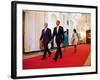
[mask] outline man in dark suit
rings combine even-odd
[[[44,52],[42,60],[43,58],[43,61],[46,57],[46,55],[47,51],[50,57],[51,53],[48,48],[48,44],[51,40],[51,29],[48,28],[48,23],[45,22],[44,25],[44,30],[43,28],[42,33],[40,39],[41,40],[43,40],[44,48]]]
[[[55,35],[55,41],[57,45],[57,49],[55,55],[54,60],[57,61],[59,54],[61,59],[62,57],[61,46],[60,48],[62,41],[63,43],[64,37],[64,31],[62,26],[60,26],[60,21],[58,19],[56,22],[56,26],[53,31],[53,39]]]

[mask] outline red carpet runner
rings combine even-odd
[[[26,59],[23,60],[23,69],[32,69],[47,68],[53,68],[68,67],[76,67],[83,66],[86,61],[88,56],[89,56],[90,52],[90,45],[88,44],[83,45],[85,44],[81,45],[78,45],[77,50],[76,54],[75,52],[74,54],[74,47],[73,46],[69,47],[64,50],[62,49],[63,58],[61,59],[58,58],[57,62],[56,63],[53,59],[55,54],[55,51],[53,51],[51,56],[49,58],[47,53],[47,55],[45,60],[42,60],[42,56],[41,55],[34,57]]]

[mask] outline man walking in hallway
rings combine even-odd
[[[55,40],[57,47],[57,48],[54,59],[56,62],[58,58],[59,55],[61,59],[62,57],[62,53],[60,45],[61,47],[61,43],[63,43],[64,37],[64,31],[62,26],[60,26],[60,21],[58,19],[56,22],[56,26],[53,31],[53,40],[55,36]]]
[[[46,21],[44,24],[44,30],[43,28],[42,33],[40,39],[41,40],[43,40],[44,48],[44,53],[42,58],[43,60],[46,59],[46,54],[48,51],[48,53],[50,57],[51,53],[49,49],[48,48],[48,44],[51,40],[51,35],[52,37],[51,33],[51,29],[48,28],[48,23]]]

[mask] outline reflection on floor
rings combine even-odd
[[[42,54],[44,53],[40,52],[36,54],[33,53],[33,54],[24,55],[23,64],[23,69],[32,69],[47,68],[53,68],[68,67],[77,67],[86,66],[90,66],[91,64],[90,48],[90,44],[84,44],[82,45],[78,45],[77,47],[77,51],[78,52],[74,53],[74,47],[72,46],[64,48],[62,48],[63,59],[62,57],[62,59],[58,59],[58,60],[56,63],[53,59],[55,54],[55,50],[52,51],[52,54],[49,58],[47,53],[47,55],[45,60],[42,60]]]

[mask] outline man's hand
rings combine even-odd
[[[52,43],[53,41],[53,39],[51,39],[49,43]]]

